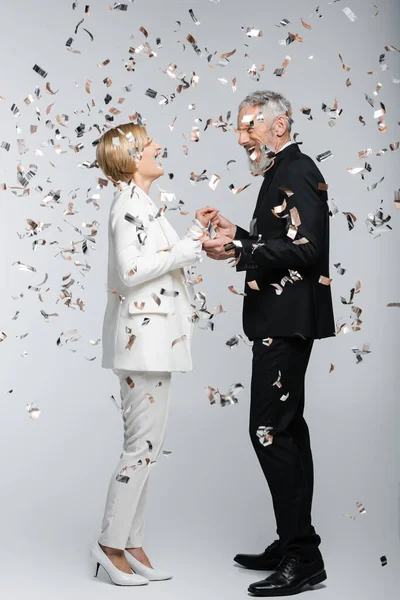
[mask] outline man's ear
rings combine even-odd
[[[277,132],[280,137],[284,135],[286,133],[287,127],[287,120],[285,115],[280,115],[277,119]]]

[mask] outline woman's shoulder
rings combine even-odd
[[[130,185],[116,191],[110,211],[110,222],[112,226],[122,219],[133,223],[136,219],[147,229],[155,214],[155,207],[148,195],[137,186]]]
[[[148,209],[150,213],[153,203],[147,194],[136,185],[125,185],[125,186],[115,191],[111,211],[114,214],[120,210],[125,206],[135,207],[139,210],[144,211]]]

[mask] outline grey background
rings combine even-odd
[[[110,11],[108,1],[91,2],[92,15],[85,16],[82,1],[74,12],[70,1],[1,2],[1,140],[12,144],[9,152],[1,148],[1,184],[16,185],[16,163],[39,165],[28,197],[17,197],[9,190],[0,192],[2,293],[1,328],[9,337],[0,344],[2,393],[1,446],[1,590],[13,598],[28,593],[31,598],[111,597],[132,594],[149,598],[244,598],[248,584],[264,574],[236,569],[231,558],[238,552],[259,552],[276,537],[270,495],[247,436],[251,351],[244,343],[230,351],[225,340],[241,330],[241,298],[228,292],[231,284],[241,291],[244,279],[226,264],[204,261],[197,270],[205,279],[196,289],[206,293],[210,308],[222,302],[226,313],[215,317],[215,332],[196,330],[193,346],[194,372],[174,376],[172,408],[165,446],[173,454],[160,460],[151,481],[145,548],[154,564],[173,570],[176,579],[132,591],[107,585],[104,571],[99,581],[92,580],[89,551],[98,534],[109,478],[120,453],[122,438],[121,418],[110,397],[119,395],[116,376],[100,367],[101,346],[89,344],[100,337],[105,300],[108,207],[114,192],[110,186],[100,192],[100,211],[85,202],[95,190],[100,171],[79,169],[78,164],[95,159],[91,142],[99,136],[95,128],[78,140],[73,130],[81,123],[103,125],[105,112],[111,105],[123,108],[115,124],[126,121],[137,110],[148,120],[149,130],[169,152],[163,166],[176,177],[157,180],[161,188],[176,192],[190,212],[209,203],[244,227],[249,222],[261,181],[248,173],[246,158],[233,130],[203,129],[207,118],[216,120],[230,109],[236,126],[236,106],[247,93],[258,88],[281,90],[291,101],[302,150],[313,157],[329,149],[335,155],[320,166],[339,211],[351,211],[359,218],[351,232],[341,212],[331,220],[331,276],[336,318],[351,324],[350,307],[340,303],[359,279],[362,291],[353,300],[363,310],[361,331],[316,342],[308,371],[306,413],[311,432],[316,474],[313,520],[321,539],[329,579],[318,593],[326,599],[395,599],[398,593],[399,529],[398,355],[399,308],[388,308],[386,303],[400,301],[398,277],[398,215],[392,197],[398,186],[398,152],[375,153],[399,140],[398,86],[391,79],[400,77],[399,53],[387,52],[384,73],[377,62],[386,44],[398,45],[399,3],[381,0],[376,18],[373,4],[351,0],[350,7],[359,18],[353,24],[342,11],[346,4],[321,2],[319,19],[313,2],[146,1],[136,0],[126,12]],[[76,188],[75,215],[65,218],[77,228],[96,219],[100,223],[95,244],[66,261],[57,253],[81,238],[62,217]],[[62,141],[67,153],[58,156],[49,141],[55,134],[44,122],[59,113],[69,115],[68,129],[60,128],[73,144],[81,141],[85,148],[77,155]],[[157,104],[161,94],[171,95],[178,84],[162,72],[172,62],[189,78],[193,70],[200,76],[199,86],[182,92],[165,108]],[[224,392],[236,381],[245,385],[237,406],[210,406],[203,388],[208,384]],[[211,69],[204,54],[200,59],[187,42],[185,52],[180,44],[190,32],[201,48],[220,53],[237,49],[228,66]],[[376,210],[381,202],[394,230],[372,239],[364,223],[367,214]],[[129,48],[145,41],[138,27],[146,27],[157,58],[138,55],[135,73],[124,70]],[[388,132],[379,132],[364,94],[371,96],[378,82],[383,86],[375,101],[386,104]],[[75,280],[71,295],[85,302],[85,312],[57,303],[63,277],[70,272]],[[52,224],[37,237],[48,241],[32,250],[33,237],[20,238],[28,218]],[[204,182],[192,187],[188,175],[205,169],[222,177],[215,193]],[[357,152],[371,147],[371,171],[363,181],[345,170],[365,163]],[[336,97],[343,113],[332,128],[320,104],[332,106]],[[60,333],[78,328],[79,342],[56,347]],[[369,341],[372,352],[358,365],[351,348]],[[183,234],[192,217],[169,212],[171,223]],[[49,190],[61,190],[60,204],[43,207],[39,205]],[[187,141],[195,118],[202,118],[200,142]],[[48,276],[43,305],[28,287],[42,282]],[[302,34],[304,41],[286,47],[278,44],[289,32]],[[273,75],[288,53],[293,58],[284,79]],[[38,420],[30,420],[24,406],[32,401],[42,409]],[[250,79],[245,70],[265,63],[259,82]],[[247,38],[241,26],[262,29],[262,38]],[[28,106],[23,101],[39,85],[42,97]],[[12,263],[17,260],[36,267],[37,273],[20,271]],[[251,187],[235,197],[227,187],[233,182],[237,188],[251,182]],[[65,51],[65,42],[71,35],[80,55]],[[49,73],[45,81],[31,69],[35,62]],[[89,262],[92,271],[83,273],[72,261]],[[25,139],[28,153],[18,154],[16,139]],[[155,101],[143,94],[149,86],[159,92]],[[302,106],[312,107],[312,122],[299,111]],[[59,314],[46,323],[39,309]],[[373,192],[365,189],[384,175],[384,180]],[[54,97],[44,90],[47,80],[58,93]],[[194,25],[188,11],[191,7],[202,24]],[[348,270],[343,277],[336,273],[336,261]],[[291,22],[287,28],[274,27],[284,17]],[[356,500],[365,504],[366,514],[358,514]],[[15,118],[10,109],[15,102],[22,114]],[[91,95],[85,92],[85,79],[92,79]],[[114,98],[107,107],[102,100],[108,91]],[[352,70],[342,71],[338,53]],[[108,75],[114,82],[108,90],[102,82]],[[39,125],[37,134],[28,133],[31,123]],[[230,81],[237,76],[237,91],[233,94]],[[301,25],[300,17],[312,25],[310,32]],[[162,49],[154,46],[157,35],[162,38]],[[387,555],[388,565],[381,567],[380,556]],[[189,157],[183,155],[182,144],[189,145]],[[132,83],[132,91],[126,94],[121,87]],[[108,67],[95,66],[110,57]],[[123,105],[116,105],[119,96],[127,97]],[[76,35],[74,26],[86,16]],[[83,26],[95,35],[92,43]],[[367,126],[360,125],[358,115],[363,115]],[[37,120],[35,108],[40,106],[41,120]],[[236,159],[228,172],[225,162]],[[177,115],[174,131],[167,129]],[[156,183],[150,193],[157,200]],[[49,117],[45,108],[54,101]],[[223,86],[216,77],[228,79]]]

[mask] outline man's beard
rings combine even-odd
[[[264,144],[259,147],[260,153],[260,158],[256,160],[251,160],[248,156],[248,161],[250,173],[254,175],[260,175],[272,165],[275,154],[273,150]]]

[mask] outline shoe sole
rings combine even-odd
[[[278,566],[280,561],[277,562],[267,566],[257,567],[244,565],[236,561],[235,561],[240,567],[248,570],[261,571],[274,571],[276,570]]]
[[[307,581],[303,583],[300,587],[292,590],[279,590],[257,591],[252,591],[249,587],[248,592],[254,596],[265,597],[272,597],[294,595],[302,592],[305,586],[313,586],[317,585],[321,583],[327,579],[327,575],[325,570],[320,573],[312,577]]]

